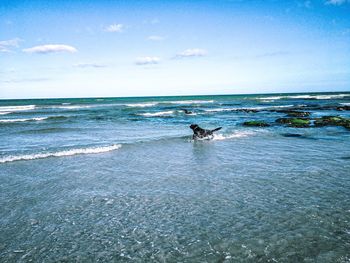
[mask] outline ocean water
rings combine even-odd
[[[350,92],[336,93],[211,96],[126,98],[11,100],[0,100],[0,262],[350,262],[350,130],[338,126],[295,128],[277,124],[274,120],[286,116],[285,110],[309,111],[312,118],[330,115],[350,117],[350,111],[337,108],[350,105]],[[192,122],[208,129],[223,127],[211,140],[193,141],[189,126]],[[264,120],[270,127],[246,127],[241,124],[250,120]],[[186,114],[184,108],[192,113]]]

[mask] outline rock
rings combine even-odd
[[[255,109],[237,109],[237,111],[249,113],[256,113],[260,111],[256,109]]]
[[[39,224],[39,221],[35,219],[30,219],[30,224],[33,226]]]
[[[303,135],[301,134],[287,133],[283,133],[285,134],[281,134],[282,136],[287,137],[303,137]]]
[[[262,121],[247,121],[243,123],[244,126],[255,127],[266,127],[271,126],[267,123]]]
[[[183,109],[180,110],[184,111],[185,114],[192,114],[194,113],[188,110],[183,108]]]
[[[350,110],[350,106],[346,105],[342,106],[339,106],[335,109],[338,111],[346,111]]]
[[[323,117],[315,119],[314,125],[318,127],[329,126],[341,126],[345,128],[350,129],[350,119],[345,118],[338,116],[323,116]]]
[[[286,112],[288,117],[306,117],[310,116],[310,112],[306,112],[292,111],[288,111],[290,112]]]
[[[283,124],[287,124],[292,127],[300,128],[304,128],[309,127],[310,123],[310,120],[306,118],[280,118],[275,121],[278,123]]]

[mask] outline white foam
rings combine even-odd
[[[333,99],[344,98],[346,96],[350,96],[346,94],[337,94],[335,95],[307,95],[293,96],[290,97],[294,98],[313,98],[318,100],[329,99]]]
[[[0,115],[5,115],[10,113],[12,112],[0,112]]]
[[[9,123],[18,122],[35,121],[40,121],[50,118],[48,117],[37,117],[33,118],[29,118],[15,119],[1,119],[0,122],[3,123]]]
[[[273,96],[269,97],[261,97],[256,99],[263,100],[271,100],[272,101],[284,98],[283,96]]]
[[[287,108],[295,106],[291,104],[289,105],[283,105],[271,106],[265,108]]]
[[[225,108],[209,109],[203,110],[206,112],[220,112],[229,111],[246,110],[260,110],[272,108],[286,108],[294,106],[294,105],[290,104],[292,105],[282,105],[270,106],[266,106],[248,107],[243,107],[229,108]]]
[[[215,133],[213,137],[213,140],[223,140],[236,138],[240,138],[249,136],[254,134],[253,132],[245,131],[241,131],[237,132],[237,131],[231,134],[223,134]]]
[[[151,107],[157,105],[158,103],[151,102],[149,103],[139,103],[129,104],[125,104],[126,106],[131,107]]]
[[[348,94],[342,94],[324,95],[310,95],[304,94],[306,95],[293,95],[279,96],[263,97],[257,98],[260,100],[267,101],[265,100],[270,100],[287,99],[315,99],[319,100],[332,99],[340,99],[350,95]]]
[[[51,157],[60,157],[76,155],[81,154],[95,154],[107,152],[115,150],[120,148],[122,146],[118,144],[114,144],[116,145],[107,146],[95,147],[86,148],[82,148],[67,150],[55,152],[40,153],[24,155],[11,156],[7,156],[2,158],[0,158],[0,163],[13,162],[13,161],[28,160],[41,159]]]
[[[35,109],[35,105],[26,105],[22,106],[0,106],[0,112],[9,112],[24,111],[31,110]]]
[[[181,104],[199,104],[212,103],[215,101],[213,100],[182,100],[180,101],[165,101],[161,103]]]
[[[168,116],[173,114],[175,112],[173,111],[164,111],[162,112],[148,113],[144,113],[138,114],[146,117],[162,116]]]
[[[350,106],[350,103],[340,103],[341,105]]]
[[[53,108],[68,109],[78,109],[87,108],[91,108],[91,106],[83,105],[85,106],[79,105],[74,105],[70,106],[57,106]]]
[[[237,108],[220,108],[216,109],[211,109],[203,110],[206,112],[217,112],[232,111],[237,110]]]

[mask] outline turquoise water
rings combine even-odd
[[[171,97],[22,100],[0,100],[0,262],[274,262],[350,262],[350,130],[337,126],[295,128],[279,124],[274,120],[286,116],[285,110],[308,111],[313,118],[329,115],[350,117],[350,111],[339,107],[350,106],[350,93],[337,93]],[[212,140],[196,141],[191,140],[192,131],[188,128],[191,123],[196,123],[205,128],[223,127]],[[241,124],[250,120],[264,120],[270,127],[246,127]],[[185,115],[184,109],[193,112]]]

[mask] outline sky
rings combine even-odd
[[[264,0],[165,1],[123,1],[101,0],[97,1],[79,0],[72,1],[0,0],[0,99],[37,98],[150,96],[226,94],[350,91],[350,0]]]

